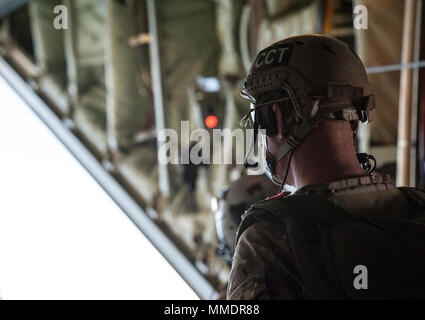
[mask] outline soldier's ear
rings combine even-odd
[[[273,111],[275,115],[276,126],[277,134],[277,138],[283,143],[285,139],[285,134],[286,130],[285,125],[283,118],[283,113],[281,107],[278,105],[280,104],[275,103],[273,106]]]

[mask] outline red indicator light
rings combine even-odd
[[[205,120],[205,123],[208,128],[215,128],[217,126],[218,122],[218,120],[216,116],[212,115],[208,116]]]

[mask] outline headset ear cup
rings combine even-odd
[[[271,137],[276,136],[277,134],[277,120],[275,117],[270,123],[270,127],[267,131],[267,135]]]
[[[277,131],[277,121],[276,116],[274,112],[272,107],[267,107],[267,109],[263,112],[267,114],[266,121],[268,122],[264,124],[264,128],[266,129],[266,135],[270,137],[276,136],[278,132]]]

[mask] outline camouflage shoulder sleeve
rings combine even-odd
[[[304,297],[302,282],[297,270],[295,260],[290,248],[288,238],[281,225],[267,220],[260,220],[251,225],[241,234],[236,248],[229,282],[227,290],[227,299],[232,300],[280,299],[300,299]]]

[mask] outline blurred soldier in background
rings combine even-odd
[[[236,232],[242,219],[241,216],[251,206],[257,202],[265,199],[278,193],[279,187],[274,184],[264,175],[250,175],[243,176],[222,191],[215,213],[216,230],[219,243],[217,250],[217,254],[230,266],[231,266],[235,248],[235,242]],[[225,299],[226,295],[225,288],[219,298]]]
[[[217,252],[220,257],[231,266],[234,253],[236,232],[241,220],[242,214],[251,206],[257,202],[265,199],[278,193],[279,188],[274,184],[264,175],[250,175],[243,176],[223,190],[218,202],[218,206],[215,215],[216,229],[219,242]]]
[[[244,83],[242,94],[251,101],[250,112],[255,132],[264,128],[267,134],[254,134],[252,144],[258,138],[263,139],[267,171],[272,180],[281,187],[281,193],[270,199],[257,203],[246,212],[237,234],[237,241],[227,293],[227,299],[340,299],[425,298],[425,192],[414,188],[395,188],[387,177],[371,175],[375,165],[373,156],[355,153],[354,139],[359,121],[366,123],[371,120],[375,105],[373,93],[363,64],[354,51],[341,41],[320,35],[306,35],[293,37],[277,42],[259,53]],[[293,194],[284,191],[287,183],[298,190]],[[256,166],[247,154],[246,166]]]

